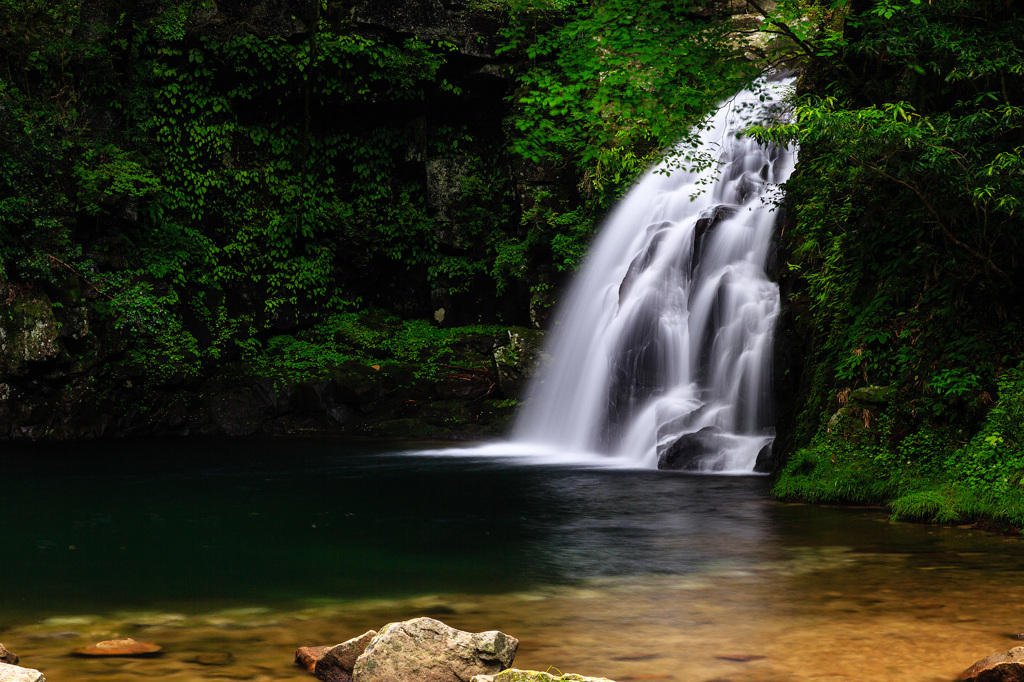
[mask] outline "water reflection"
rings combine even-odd
[[[0,508],[5,524],[0,621],[4,643],[56,680],[185,679],[305,679],[288,666],[299,644],[332,643],[389,621],[431,613],[462,629],[502,629],[523,639],[518,665],[543,669],[551,666],[619,679],[774,680],[807,679],[949,679],[980,656],[1015,645],[1007,636],[1024,630],[1018,606],[1024,595],[1024,550],[1019,540],[963,530],[891,523],[877,510],[784,505],[769,499],[766,479],[698,477],[658,472],[515,465],[496,460],[413,456],[327,441],[189,441],[124,444],[125,452],[62,453],[43,448],[8,462]],[[159,640],[170,653],[159,661],[105,664],[66,659],[67,650],[117,635]],[[202,670],[189,660],[214,645],[235,652],[238,664],[222,670]],[[810,674],[806,660],[828,661]]]

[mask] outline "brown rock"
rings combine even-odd
[[[8,651],[0,642],[0,662],[1,662],[13,665],[18,665],[19,657],[15,654]]]
[[[1024,647],[1016,647],[1008,651],[992,655],[980,660],[964,672],[957,678],[959,682],[1024,682]]]
[[[361,635],[346,641],[331,648],[321,656],[315,665],[314,673],[317,678],[326,682],[344,681],[344,677],[348,677],[352,674],[356,661],[377,634],[376,630],[369,630]]]
[[[94,645],[78,649],[72,652],[76,656],[103,656],[136,657],[156,655],[163,648],[154,643],[134,640],[130,638],[101,641]]]
[[[316,664],[323,656],[328,651],[333,647],[329,646],[316,646],[314,647],[301,647],[296,650],[295,659],[295,663],[303,668],[308,672],[314,674]]]

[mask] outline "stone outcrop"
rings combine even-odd
[[[587,677],[572,673],[556,676],[546,672],[513,669],[509,669],[494,675],[478,675],[470,682],[614,682],[608,678],[598,677]]]
[[[499,631],[472,633],[456,630],[435,619],[423,617],[386,625],[357,659],[354,669],[354,678],[362,682],[468,682],[479,674],[495,674],[510,667],[518,647],[518,640]]]
[[[960,682],[1024,682],[1024,647],[1016,647],[1005,652],[994,654],[978,661],[972,666],[966,670],[956,679]]]
[[[456,45],[462,54],[474,57],[493,58],[496,46],[497,24],[483,12],[466,12],[467,4],[461,0],[365,0],[356,5],[354,15],[357,22],[386,28],[398,33],[413,34],[421,39],[446,41]]]
[[[330,648],[315,662],[314,673],[317,678],[326,682],[346,682],[350,679],[358,657],[362,655],[372,640],[378,633],[374,630],[369,630],[361,635]]]
[[[15,654],[9,651],[0,642],[0,663],[4,663],[12,665],[16,665],[19,661],[19,657]]]
[[[41,362],[55,358],[59,351],[59,332],[60,328],[54,314],[53,307],[48,297],[42,292],[23,292],[7,291],[8,287],[0,287],[8,299],[0,309],[0,374],[22,376],[28,372],[30,364]]]
[[[510,398],[521,398],[525,393],[525,389],[531,378],[550,360],[542,351],[543,339],[543,332],[521,329],[508,332],[509,342],[494,351],[495,366],[499,385],[503,394]]]
[[[37,670],[4,663],[0,663],[0,682],[45,682],[45,678],[41,672]]]

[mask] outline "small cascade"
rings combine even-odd
[[[546,373],[534,381],[512,437],[519,444],[561,453],[597,453],[633,466],[724,473],[754,472],[760,453],[767,453],[775,434],[771,384],[772,337],[780,306],[778,287],[765,274],[779,212],[776,205],[780,185],[791,175],[796,153],[780,146],[764,146],[739,133],[749,125],[784,116],[782,101],[792,81],[762,81],[725,102],[701,127],[701,150],[718,162],[698,170],[655,168],[633,188],[606,221],[559,311],[548,351],[552,361]]]

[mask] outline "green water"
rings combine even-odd
[[[529,464],[505,459],[431,456],[403,452],[385,444],[319,439],[183,439],[3,448],[0,640],[52,680],[205,679],[303,679],[290,660],[299,645],[334,643],[391,620],[431,614],[462,629],[503,629],[524,640],[517,663],[522,667],[551,666],[624,679],[845,679],[946,680],[981,656],[1014,645],[1009,636],[1024,630],[1018,606],[1024,595],[1024,546],[1019,540],[963,529],[890,523],[882,511],[787,505],[771,500],[763,477],[719,477]],[[65,656],[75,647],[118,635],[149,639],[165,645],[165,657],[152,661],[83,661]],[[882,676],[858,672],[876,661],[880,648],[907,659]],[[231,652],[233,664],[214,669],[195,664],[196,651]],[[807,676],[799,661],[810,655],[828,656],[832,673]],[[912,662],[923,646],[930,652],[926,666]],[[740,668],[730,655],[757,654]]]

